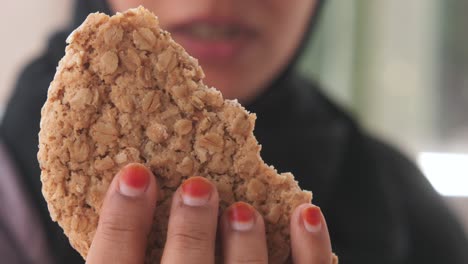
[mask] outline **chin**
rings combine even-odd
[[[219,90],[223,95],[224,99],[240,99],[243,95],[243,89],[239,89],[239,87],[243,87],[239,80],[240,76],[232,73],[235,72],[230,69],[225,69],[227,70],[220,71],[221,66],[215,67],[205,66],[204,67],[202,63],[202,67],[204,71],[206,76],[203,82],[209,86],[212,86]],[[239,76],[236,79],[235,76]]]
[[[220,91],[225,99],[237,99],[239,102],[244,103],[251,101],[260,91],[263,86],[264,88],[263,81],[265,79],[270,76],[264,72],[252,70],[252,67],[243,67],[246,69],[238,69],[241,67],[233,67],[232,64],[227,66],[215,65],[209,65],[201,63],[201,64],[206,76],[204,83],[209,86],[213,86]],[[264,75],[264,79],[258,78]]]
[[[212,86],[219,90],[222,94],[225,99],[240,99],[241,95],[240,95],[238,90],[235,89],[236,85],[237,84],[224,80],[219,82],[215,81],[211,81],[207,77],[204,82],[209,86]]]

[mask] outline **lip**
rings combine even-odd
[[[175,40],[185,48],[189,54],[197,58],[203,63],[225,63],[239,55],[253,40],[256,34],[255,30],[250,26],[235,19],[219,17],[197,17],[199,18],[188,19],[181,23],[169,25],[168,28]],[[202,24],[210,26],[225,27],[235,28],[239,33],[233,37],[218,39],[203,39],[193,35],[188,31],[193,24]]]

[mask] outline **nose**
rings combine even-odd
[[[193,8],[192,12],[202,15],[214,15],[222,17],[232,13],[235,7],[236,0],[191,0],[185,0],[186,4]],[[238,2],[243,0],[237,0]],[[248,0],[251,1],[253,0]]]

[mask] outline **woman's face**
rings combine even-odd
[[[149,9],[159,17],[161,26],[172,33],[175,40],[179,43],[193,56],[198,59],[206,75],[205,83],[214,86],[220,90],[226,98],[232,99],[236,98],[245,103],[256,97],[261,91],[287,64],[301,41],[316,2],[315,0],[168,0],[108,0],[112,9],[116,11],[124,11],[129,8],[141,5]]]

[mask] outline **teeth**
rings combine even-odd
[[[227,39],[232,38],[236,36],[241,32],[238,28],[230,26],[217,26],[205,24],[196,24],[191,26],[188,30],[189,33],[193,36],[202,39],[212,40],[221,39]]]

